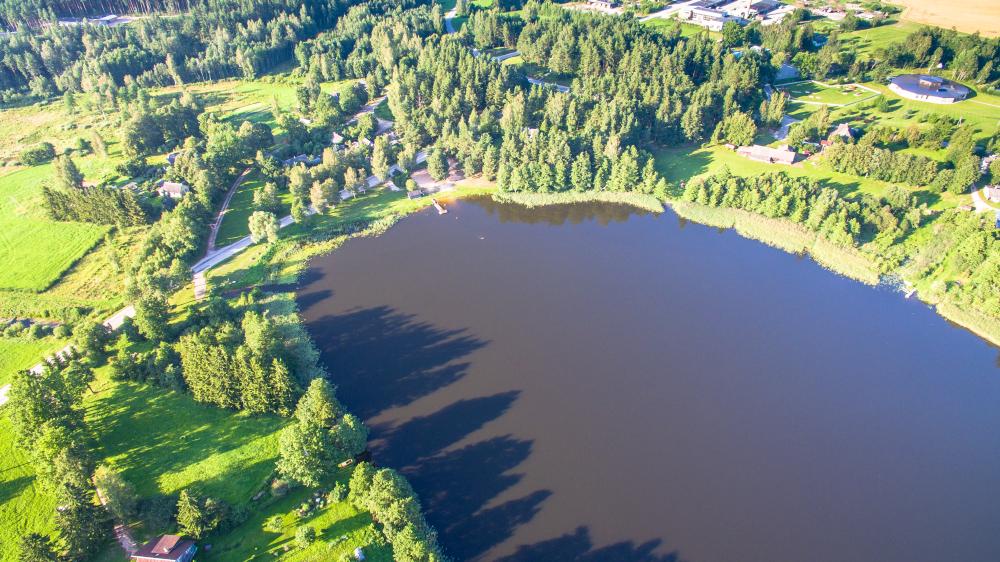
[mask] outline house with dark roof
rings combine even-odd
[[[165,535],[149,541],[131,555],[131,562],[191,562],[198,548],[193,540],[184,539],[176,535]]]

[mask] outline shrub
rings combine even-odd
[[[338,503],[342,501],[346,498],[348,494],[348,490],[346,486],[339,482],[337,482],[333,489],[328,496],[328,501],[331,503]]]
[[[283,526],[283,518],[279,515],[274,515],[266,520],[264,527],[265,530],[271,532],[280,532]]]
[[[33,166],[47,162],[51,160],[55,157],[55,150],[53,144],[44,142],[27,149],[22,152],[20,158],[21,163],[29,166]]]
[[[296,530],[295,541],[297,546],[303,550],[316,541],[316,529],[310,526],[301,526]]]

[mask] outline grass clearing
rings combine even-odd
[[[256,191],[263,188],[264,182],[258,172],[254,171],[237,189],[223,217],[216,240],[216,247],[221,247],[235,242],[250,234],[248,223],[250,215],[254,212],[253,201],[253,196]],[[282,197],[282,208],[278,215],[280,219],[290,212],[290,203],[287,201],[288,197]],[[287,191],[279,194],[281,196],[288,195]]]
[[[45,338],[35,339],[24,337],[0,337],[0,386],[8,384],[16,372],[32,367],[46,357],[66,346],[66,341],[50,336]]]
[[[900,21],[892,23],[840,34],[840,43],[854,51],[860,56],[873,56],[875,52],[886,47],[890,44],[903,41],[910,34],[920,29],[922,26],[916,23],[904,21]]]
[[[877,94],[853,84],[845,85],[826,85],[812,81],[802,81],[777,86],[777,90],[787,92],[795,102],[819,105],[844,106],[864,101],[876,97]]]
[[[247,503],[256,491],[262,488],[273,470],[277,452],[277,437],[286,420],[272,416],[250,417],[196,402],[189,394],[169,391],[148,385],[110,381],[103,372],[94,386],[96,392],[85,399],[87,425],[99,437],[94,453],[100,460],[121,472],[124,479],[133,485],[139,495],[176,494],[188,486],[197,485],[207,494],[233,504]]]
[[[340,560],[352,554],[356,547],[362,547],[367,560],[392,562],[392,551],[376,529],[370,515],[357,509],[348,500],[331,504],[302,518],[297,512],[298,506],[313,497],[309,489],[293,489],[285,498],[273,499],[255,511],[245,523],[213,543],[212,551],[199,554],[199,558],[209,561],[230,562],[281,560],[288,562],[331,560]],[[305,549],[294,548],[294,539],[297,528],[304,525],[316,528],[318,540]],[[336,479],[346,486],[351,470],[342,470]],[[280,525],[273,525],[272,518],[280,519]]]
[[[693,37],[706,32],[710,38],[721,38],[721,33],[711,31],[703,27],[689,23],[679,21],[673,18],[653,18],[642,22],[642,24],[660,32],[664,32],[668,30],[680,26],[681,37]]]
[[[52,495],[42,490],[35,478],[32,459],[28,453],[14,437],[12,425],[8,417],[0,412],[0,559],[4,562],[15,562],[19,557],[19,542],[21,537],[29,533],[50,534],[54,529],[55,500]]]
[[[52,221],[46,218],[41,208],[41,195],[39,186],[51,176],[52,164],[22,169],[0,176],[0,263],[5,264],[0,270],[0,288],[30,291],[42,291],[49,287],[71,266],[95,246],[111,228],[107,226],[82,223],[65,223]]]

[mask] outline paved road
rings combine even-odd
[[[448,34],[453,34],[457,32],[452,23],[453,18],[455,18],[457,14],[457,10],[454,8],[445,13],[444,18],[445,29]]]

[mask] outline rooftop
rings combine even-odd
[[[135,552],[132,557],[137,558],[170,561],[177,560],[196,544],[192,540],[184,539],[176,535],[165,535],[158,538],[155,538],[146,543]]]
[[[903,74],[890,79],[891,84],[904,91],[918,95],[956,100],[966,98],[970,92],[969,88],[957,83],[935,76],[919,74]]]

